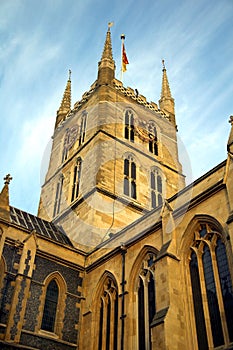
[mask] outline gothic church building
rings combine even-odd
[[[61,104],[56,117],[49,167],[42,189],[37,217],[10,205],[9,200],[9,185],[11,178],[7,174],[0,196],[0,349],[66,350],[182,350],[233,349],[233,130],[233,117],[230,118],[231,127],[227,147],[227,159],[187,187],[179,160],[174,102],[169,86],[166,69],[163,64],[161,97],[158,104],[149,101],[135,89],[124,87],[121,81],[115,79],[115,63],[112,56],[111,33],[108,29],[101,59],[98,64],[98,78],[71,109],[71,79],[69,75]]]

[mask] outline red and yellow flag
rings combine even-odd
[[[122,71],[125,72],[127,70],[126,65],[129,64],[126,53],[124,43],[122,45]]]

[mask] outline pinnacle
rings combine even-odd
[[[111,35],[110,28],[108,28],[108,31],[107,31],[105,43],[102,55],[101,60],[106,59],[114,60],[113,59],[112,50]]]
[[[166,98],[172,98],[170,89],[168,80],[167,76],[166,69],[164,62],[164,60],[162,60],[163,68],[162,86],[161,95],[161,99]]]

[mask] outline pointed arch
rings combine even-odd
[[[144,246],[138,255],[132,267],[129,280],[130,292],[133,296],[134,303],[133,304],[133,318],[137,320],[136,331],[137,336],[134,340],[134,344],[132,346],[140,350],[145,349],[151,349],[151,339],[150,324],[156,312],[156,293],[155,270],[155,262],[158,251],[154,247],[150,246]],[[130,326],[133,328],[133,325]]]
[[[184,265],[184,272],[186,283],[188,303],[187,302],[188,312],[192,315],[190,318],[191,328],[197,343],[198,349],[203,350],[210,347],[226,346],[233,341],[233,317],[232,310],[233,306],[232,267],[232,256],[230,246],[226,233],[219,222],[213,217],[206,215],[196,215],[189,224],[184,234],[180,250],[183,257]]]
[[[134,199],[137,199],[137,167],[136,163],[135,158],[132,154],[128,153],[127,152],[124,156],[124,168],[123,166],[124,172],[124,179],[123,192],[125,195]]]
[[[117,282],[115,278],[111,272],[105,271],[99,280],[96,290],[94,294],[92,302],[95,306],[94,315],[95,324],[94,333],[94,338],[98,340],[98,350],[101,350],[103,346],[106,350],[110,349],[117,350],[118,328],[118,287]],[[96,350],[96,343],[95,348]]]
[[[158,206],[162,205],[163,201],[164,193],[164,182],[162,170],[155,166],[152,166],[150,170],[150,180],[149,182],[150,186],[151,202],[151,206],[153,209],[158,207]]]
[[[124,112],[124,138],[132,142],[134,142],[135,136],[135,113],[131,108],[127,108]]]
[[[62,334],[62,322],[64,317],[65,307],[65,303],[67,290],[67,286],[65,281],[63,277],[58,271],[52,273],[45,278],[40,299],[40,303],[38,316],[36,330],[38,332],[49,332],[57,337],[61,338]]]

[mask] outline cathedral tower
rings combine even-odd
[[[164,200],[172,196],[184,187],[184,178],[178,156],[174,101],[171,95],[165,67],[163,67],[162,90],[159,109],[156,103],[147,101],[143,95],[138,94],[136,90],[123,86],[122,82],[115,78],[115,63],[113,59],[110,28],[108,28],[102,56],[98,66],[97,80],[93,83],[89,90],[83,94],[82,99],[71,108],[71,79],[69,75],[62,102],[57,114],[49,166],[44,185],[42,187],[38,215],[42,217],[53,221],[61,226],[72,240],[88,249],[95,246],[113,235],[124,227],[162,204]]]

